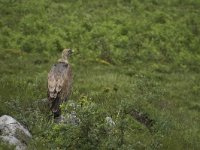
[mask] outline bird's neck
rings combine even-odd
[[[64,59],[62,58],[58,60],[58,62],[63,63],[64,63],[68,64],[68,60],[66,59]]]

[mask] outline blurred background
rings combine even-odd
[[[14,117],[26,126],[34,136],[28,148],[46,149],[127,149],[200,149],[200,120],[199,116],[200,110],[200,8],[200,0],[91,0],[0,0],[0,115],[8,114]],[[73,70],[74,81],[72,94],[70,98],[77,103],[84,103],[84,107],[79,112],[84,124],[76,127],[69,125],[60,126],[47,121],[47,112],[37,106],[40,100],[46,97],[47,89],[47,73],[60,56],[61,52],[65,48],[71,48],[76,51],[70,60]],[[104,120],[106,116],[111,116],[116,123],[116,127],[108,132]]]

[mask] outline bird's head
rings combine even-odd
[[[62,52],[62,54],[61,59],[57,60],[60,62],[64,62],[68,63],[68,58],[72,55],[73,51],[72,49],[64,49]]]
[[[67,58],[72,55],[73,51],[72,49],[64,49],[62,53],[62,58]]]

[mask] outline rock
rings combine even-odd
[[[76,112],[74,111],[70,112],[72,113],[65,113],[65,114],[60,116],[60,117],[55,118],[54,121],[56,123],[62,123],[67,124],[78,125],[80,123],[80,119],[76,116]]]
[[[77,112],[76,114],[77,108],[78,107],[79,107],[74,101],[70,100],[68,101],[68,105],[71,109],[71,111],[69,112],[62,113],[64,114],[59,117],[55,118],[54,122],[57,123],[62,123],[67,124],[78,125],[80,122],[80,120],[77,116]]]
[[[32,137],[28,130],[21,125],[20,123],[10,116],[6,115],[4,115],[0,117],[0,139],[1,139],[6,142],[7,142],[12,145],[14,145],[16,146],[16,150],[25,150],[27,146],[28,142],[31,138]]]
[[[105,119],[106,120],[106,124],[110,126],[111,127],[115,126],[115,122],[111,119],[113,118],[107,116]]]
[[[80,122],[80,120],[77,116],[77,112],[76,114],[77,108],[80,106],[78,105],[74,102],[75,101],[70,100],[69,99],[68,104],[71,108],[72,109],[71,112],[67,113],[66,113],[64,117],[65,117],[65,123],[73,124],[74,125],[78,125]]]

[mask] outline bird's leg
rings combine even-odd
[[[53,112],[54,118],[54,119],[60,117],[61,116],[61,112],[60,108],[55,112]]]
[[[61,114],[61,109],[60,108],[55,112],[53,112],[54,118],[54,123],[59,123],[63,122],[63,116]]]
[[[51,108],[50,108],[53,114],[54,118],[60,117],[61,113],[61,108],[60,107],[61,101],[58,95],[56,98],[56,99],[53,100],[51,104]]]

